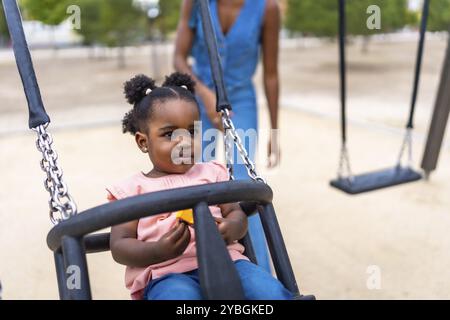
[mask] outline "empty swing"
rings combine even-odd
[[[424,0],[422,12],[419,41],[415,69],[413,89],[409,114],[406,125],[406,131],[396,166],[389,168],[358,175],[353,175],[351,169],[347,145],[347,126],[346,103],[346,64],[345,49],[346,25],[345,0],[339,0],[339,45],[340,67],[340,87],[341,109],[341,137],[342,143],[340,155],[340,159],[337,178],[331,181],[330,185],[349,194],[356,194],[416,181],[422,179],[422,175],[412,168],[412,135],[414,126],[413,122],[418,90],[421,67],[429,7],[429,0]],[[403,167],[402,162],[405,151],[408,155],[407,165]]]
[[[50,194],[50,219],[55,224],[47,236],[47,245],[53,251],[60,299],[92,299],[86,258],[86,254],[100,252],[109,250],[110,233],[92,234],[97,231],[116,225],[165,212],[174,212],[193,207],[193,214],[201,289],[204,297],[211,300],[234,299],[242,300],[244,296],[240,280],[212,216],[208,206],[231,202],[239,202],[244,212],[248,215],[259,212],[278,280],[298,299],[307,300],[314,299],[314,296],[301,296],[297,284],[272,203],[272,190],[256,172],[254,164],[250,161],[229,116],[230,105],[227,98],[207,0],[199,0],[203,25],[217,93],[217,111],[221,113],[225,130],[226,150],[232,143],[236,144],[246,164],[249,175],[253,180],[231,181],[185,187],[149,193],[127,198],[98,206],[78,214],[74,199],[70,195],[63,178],[63,173],[57,162],[57,155],[52,145],[53,140],[47,129],[50,122],[42,101],[30,54],[25,37],[19,8],[16,0],[2,0],[6,18],[12,41],[16,61],[22,81],[29,108],[29,128],[37,133],[37,148],[42,153],[41,168],[46,173],[45,188]],[[79,268],[80,286],[72,289],[67,286],[68,269],[75,265]],[[250,260],[256,262],[248,233],[241,241]],[[230,163],[228,169],[232,175]]]

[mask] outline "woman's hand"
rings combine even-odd
[[[202,100],[206,110],[205,110],[208,117],[214,126],[214,127],[223,132],[223,127],[221,118],[221,114],[216,111],[216,94],[210,89],[205,86],[203,86],[203,88],[199,91],[199,95]]]
[[[267,153],[268,157],[267,168],[273,168],[278,165],[279,165],[281,156],[281,153],[279,143],[278,130],[271,130],[271,134],[269,138],[268,145]]]
[[[190,231],[188,226],[184,222],[177,221],[174,227],[161,237],[161,239],[157,241],[158,250],[164,258],[164,260],[169,260],[177,257],[181,255],[185,251],[187,247],[190,242]]]
[[[243,226],[242,220],[238,219],[226,218],[221,218],[215,217],[215,220],[218,224],[218,228],[219,232],[222,236],[226,243],[228,245],[232,243],[237,240],[241,239],[243,232],[245,235],[246,227],[244,224]]]

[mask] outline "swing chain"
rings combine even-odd
[[[234,180],[232,173],[233,154],[232,153],[232,144],[231,139],[237,147],[239,154],[245,165],[249,176],[252,180],[267,183],[262,177],[257,174],[255,166],[244,147],[241,139],[237,133],[234,125],[230,117],[229,109],[225,109],[221,111],[222,118],[222,122],[224,130],[224,140],[226,159],[227,163],[227,167],[229,171],[231,180]]]
[[[45,172],[47,176],[44,181],[45,188],[50,194],[49,204],[50,210],[50,219],[54,225],[62,221],[68,219],[77,214],[77,208],[75,202],[69,193],[67,186],[63,179],[63,171],[57,162],[58,156],[56,152],[52,147],[53,139],[49,132],[46,129],[49,123],[47,123],[32,129],[37,132],[37,136],[36,144],[37,148],[42,154],[42,159],[40,162],[41,169]],[[59,217],[55,217],[55,212],[59,212]]]
[[[413,163],[412,144],[413,146],[413,133],[412,128],[407,128],[401,147],[399,155],[397,164],[399,167],[401,166],[404,153],[407,151],[407,167],[410,168],[412,167]]]
[[[224,131],[223,137],[225,153],[226,166],[228,170],[230,178],[230,180],[235,180],[233,173],[233,160],[234,162],[232,150],[233,150],[233,141],[228,129]],[[223,123],[224,124],[224,128],[225,128],[225,124]]]
[[[348,150],[346,144],[344,143],[341,148],[339,164],[337,176],[338,176],[338,179],[342,179],[345,177],[351,182],[353,182],[354,178],[354,176],[352,172],[350,162]],[[345,171],[346,173],[348,175],[345,175]]]

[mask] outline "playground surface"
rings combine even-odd
[[[272,170],[265,169],[263,160],[256,164],[274,191],[274,202],[288,251],[302,292],[315,295],[319,299],[450,299],[450,274],[447,270],[450,260],[450,135],[446,137],[438,168],[429,181],[423,181],[352,197],[330,188],[327,182],[336,175],[339,147],[337,52],[336,43],[288,43],[282,46],[280,64],[282,90],[280,124],[282,161],[280,167]],[[107,52],[103,58],[88,59],[86,50],[33,51],[34,61],[45,104],[52,121],[50,129],[69,190],[77,202],[80,211],[106,202],[105,186],[139,170],[150,170],[149,162],[137,149],[131,136],[121,134],[120,119],[129,108],[122,95],[122,83],[138,72],[151,74],[149,47],[127,49],[127,68],[118,70],[115,61]],[[51,226],[48,216],[47,194],[43,186],[44,175],[39,166],[40,155],[35,148],[35,134],[27,131],[26,103],[12,55],[4,50],[0,55],[0,153],[0,174],[3,182],[0,191],[0,279],[3,283],[3,299],[58,299],[52,252],[46,247],[46,235]],[[358,45],[349,46],[349,147],[355,173],[394,165],[402,139],[403,127],[409,106],[416,46],[415,41],[379,41],[371,43],[368,54],[362,54]],[[418,105],[414,155],[415,163],[419,166],[437,88],[446,40],[438,36],[430,36],[426,46]],[[109,253],[89,255],[88,260],[93,297],[99,299],[130,299],[124,285],[124,268],[113,261]],[[259,71],[255,81],[258,86],[260,101],[260,155],[265,153],[268,120]],[[170,47],[159,47],[161,73],[170,68]],[[379,288],[370,287],[374,276],[379,275]]]

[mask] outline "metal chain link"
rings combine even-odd
[[[41,169],[45,172],[47,176],[44,180],[45,189],[50,193],[49,205],[50,211],[50,219],[54,225],[77,214],[77,208],[75,202],[69,193],[67,186],[63,179],[63,172],[57,161],[58,157],[56,152],[52,147],[53,140],[51,135],[46,130],[48,123],[32,129],[37,132],[37,137],[36,144],[37,148],[42,154],[42,159],[40,163]],[[54,217],[57,212],[60,217]]]
[[[232,149],[232,141],[236,146],[240,156],[244,162],[249,176],[252,180],[257,181],[266,182],[262,177],[258,175],[254,164],[249,157],[247,152],[244,147],[242,141],[237,133],[233,123],[230,117],[229,110],[225,109],[221,112],[222,118],[222,122],[224,130],[224,142],[227,165],[230,174],[230,178],[234,180],[232,169],[233,158]]]
[[[412,152],[413,138],[412,134],[413,132],[411,128],[407,128],[401,147],[398,159],[397,165],[401,167],[403,156],[406,150],[408,151],[407,166],[410,169],[413,165],[413,156]]]
[[[341,148],[339,164],[338,171],[337,175],[339,179],[347,178],[351,183],[354,179],[354,176],[352,172],[350,162],[348,150],[346,144],[344,143]],[[345,172],[346,170],[346,174],[345,176]]]
[[[234,154],[233,149],[233,143],[232,136],[228,133],[231,132],[227,129],[228,130],[224,130],[223,138],[224,144],[225,154],[226,166],[228,170],[230,178],[230,180],[235,180],[233,173]]]

